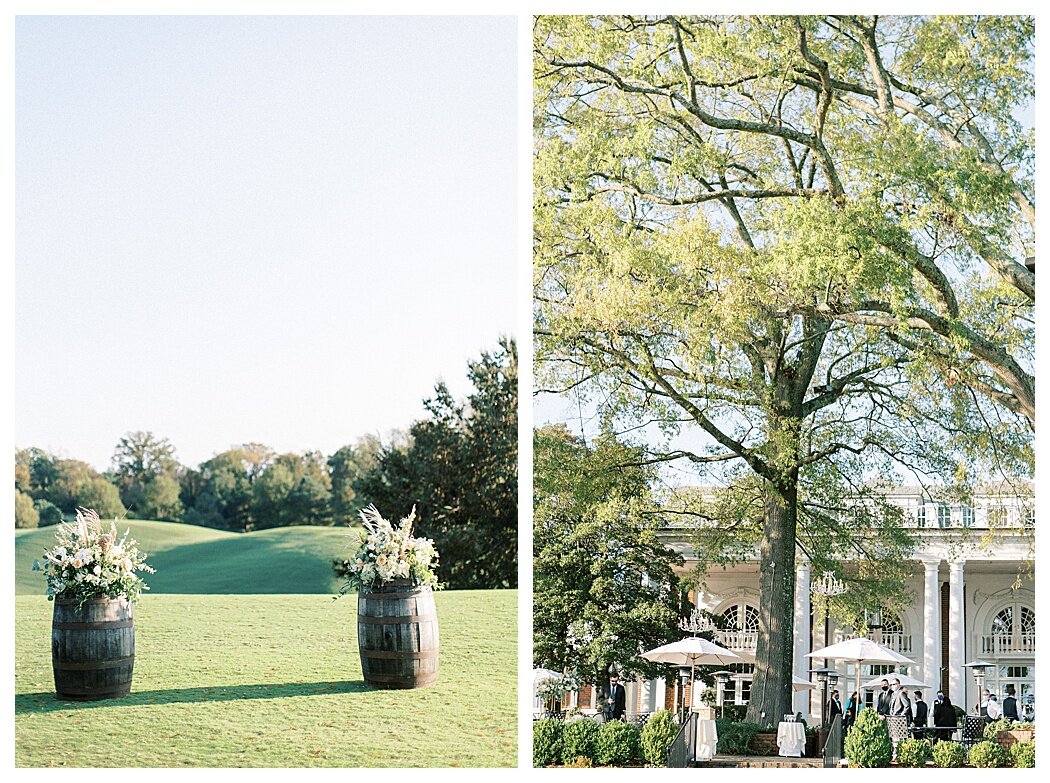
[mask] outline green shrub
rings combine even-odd
[[[63,516],[60,508],[54,504],[44,499],[39,499],[34,502],[34,506],[37,510],[39,515],[39,527],[58,525],[63,521]]]
[[[639,746],[639,730],[631,724],[620,721],[610,721],[600,726],[596,743],[596,760],[599,764],[623,766],[634,761],[638,754]]]
[[[990,740],[984,740],[972,746],[969,752],[968,761],[971,766],[981,768],[993,768],[1006,766],[1007,761],[1006,754],[1000,743]]]
[[[863,709],[845,739],[844,753],[851,767],[873,768],[878,767],[888,767],[892,758],[892,745],[885,721],[873,709]]]
[[[34,506],[33,499],[27,494],[16,489],[15,494],[15,527],[23,529],[38,527],[39,521],[39,514],[37,510]]]
[[[667,759],[667,753],[680,727],[674,720],[671,711],[664,710],[656,713],[649,718],[642,730],[640,736],[640,743],[643,757],[650,765],[662,767],[666,765]]]
[[[1020,768],[1031,768],[1035,766],[1035,743],[1031,741],[1017,742],[1010,746],[1009,755],[1012,766]]]
[[[758,724],[725,720],[716,720],[716,729],[718,737],[717,753],[725,755],[749,755],[753,752],[751,746],[755,736],[760,731]]]
[[[737,722],[743,722],[746,716],[747,704],[733,704],[724,704],[719,710],[720,714],[727,720]]]
[[[1001,731],[1006,731],[1013,728],[1013,722],[1007,718],[1001,718],[987,723],[984,729],[983,735],[985,739],[995,740]]]
[[[960,743],[949,741],[939,741],[934,745],[932,753],[933,760],[936,766],[942,768],[951,768],[960,767],[964,765],[966,761],[966,752],[964,748]]]
[[[930,745],[927,741],[913,738],[906,738],[899,743],[897,749],[897,762],[900,767],[924,767],[932,757],[932,751]]]
[[[533,765],[539,767],[543,767],[558,764],[562,758],[562,749],[564,725],[560,718],[547,718],[533,723]]]
[[[586,719],[579,719],[566,723],[563,729],[561,759],[566,765],[584,758],[591,760],[595,759],[596,742],[600,724],[592,720]]]
[[[581,756],[565,764],[566,767],[575,768],[589,768],[593,766],[592,758]]]

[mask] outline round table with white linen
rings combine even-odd
[[[777,744],[780,756],[802,757],[806,741],[804,724],[799,722],[780,722],[777,731]]]
[[[715,756],[717,748],[717,732],[714,720],[696,720],[696,727],[695,750],[694,760],[710,760]]]

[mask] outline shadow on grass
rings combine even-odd
[[[128,707],[161,704],[220,702],[250,699],[274,699],[301,696],[313,696],[365,692],[372,690],[363,680],[355,681],[327,681],[303,683],[261,684],[182,688],[145,691],[133,691],[127,696],[117,699],[94,701],[65,701],[57,699],[53,691],[15,695],[15,714],[56,712],[66,710],[124,706]]]

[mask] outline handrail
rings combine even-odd
[[[698,714],[690,712],[686,716],[677,734],[668,749],[667,762],[667,768],[686,768],[693,759],[693,750],[695,746],[693,740],[695,736],[695,720]]]
[[[842,758],[843,747],[842,724],[842,714],[836,714],[832,722],[823,751],[823,768],[837,768]]]

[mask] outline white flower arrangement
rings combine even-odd
[[[359,546],[355,555],[344,563],[347,580],[340,591],[340,595],[355,589],[371,589],[394,580],[407,580],[417,587],[435,587],[437,583],[435,570],[439,556],[431,539],[411,537],[412,527],[416,518],[415,509],[395,527],[381,515],[373,504],[360,513],[365,530],[360,532]]]
[[[136,541],[129,538],[130,528],[118,542],[116,524],[111,522],[109,530],[105,531],[101,520],[94,510],[77,508],[75,523],[61,523],[56,532],[57,545],[44,553],[48,599],[76,599],[81,605],[89,600],[104,597],[123,597],[133,603],[148,587],[136,572],[156,573],[154,569],[145,564],[145,554],[139,552]]]

